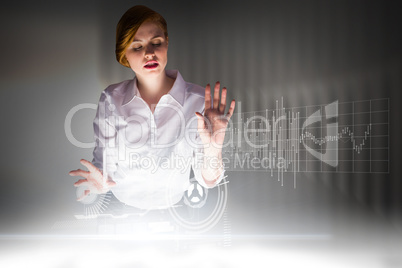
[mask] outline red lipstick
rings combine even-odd
[[[146,62],[146,65],[145,63],[144,68],[149,69],[154,69],[158,67],[159,65],[159,63],[157,61],[153,60]]]

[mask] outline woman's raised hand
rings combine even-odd
[[[211,100],[211,88],[209,84],[205,87],[205,110],[204,115],[197,112],[196,114],[198,118],[198,130],[200,137],[203,142],[204,146],[212,146],[220,151],[224,141],[225,132],[230,119],[233,114],[235,106],[235,100],[231,100],[230,106],[228,112],[224,114],[226,106],[227,89],[224,86],[220,97],[220,82],[216,82],[214,89],[213,103]]]
[[[87,167],[88,171],[86,171],[79,169],[68,172],[70,176],[80,176],[85,179],[80,179],[76,182],[74,184],[75,187],[83,186],[87,186],[88,188],[81,197],[78,197],[77,202],[83,199],[91,193],[97,194],[109,192],[110,188],[117,184],[105,174],[105,175],[96,167],[90,162],[84,159],[80,159],[80,163]]]

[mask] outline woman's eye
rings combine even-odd
[[[154,43],[153,46],[160,46],[162,44],[160,43]]]
[[[141,46],[137,47],[132,48],[136,51],[138,51],[143,47]]]

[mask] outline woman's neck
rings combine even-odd
[[[144,99],[151,108],[153,104],[155,105],[158,103],[160,98],[164,95],[169,92],[173,85],[175,80],[167,76],[165,72],[162,72],[160,75],[156,76],[151,79],[146,79],[137,75],[137,87],[140,92],[142,99]]]

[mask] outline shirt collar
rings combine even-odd
[[[178,70],[165,70],[167,76],[171,77],[171,78],[175,79],[175,81],[171,89],[168,93],[170,95],[183,107],[185,96],[186,83]],[[129,103],[136,97],[141,97],[140,93],[137,86],[137,80],[135,77],[128,85],[128,89],[125,94],[122,105],[125,105]]]
[[[167,77],[168,76],[172,78],[176,80],[175,81],[171,89],[168,94],[169,94],[182,106],[183,106],[185,97],[186,87],[186,83],[178,70],[166,70]]]

